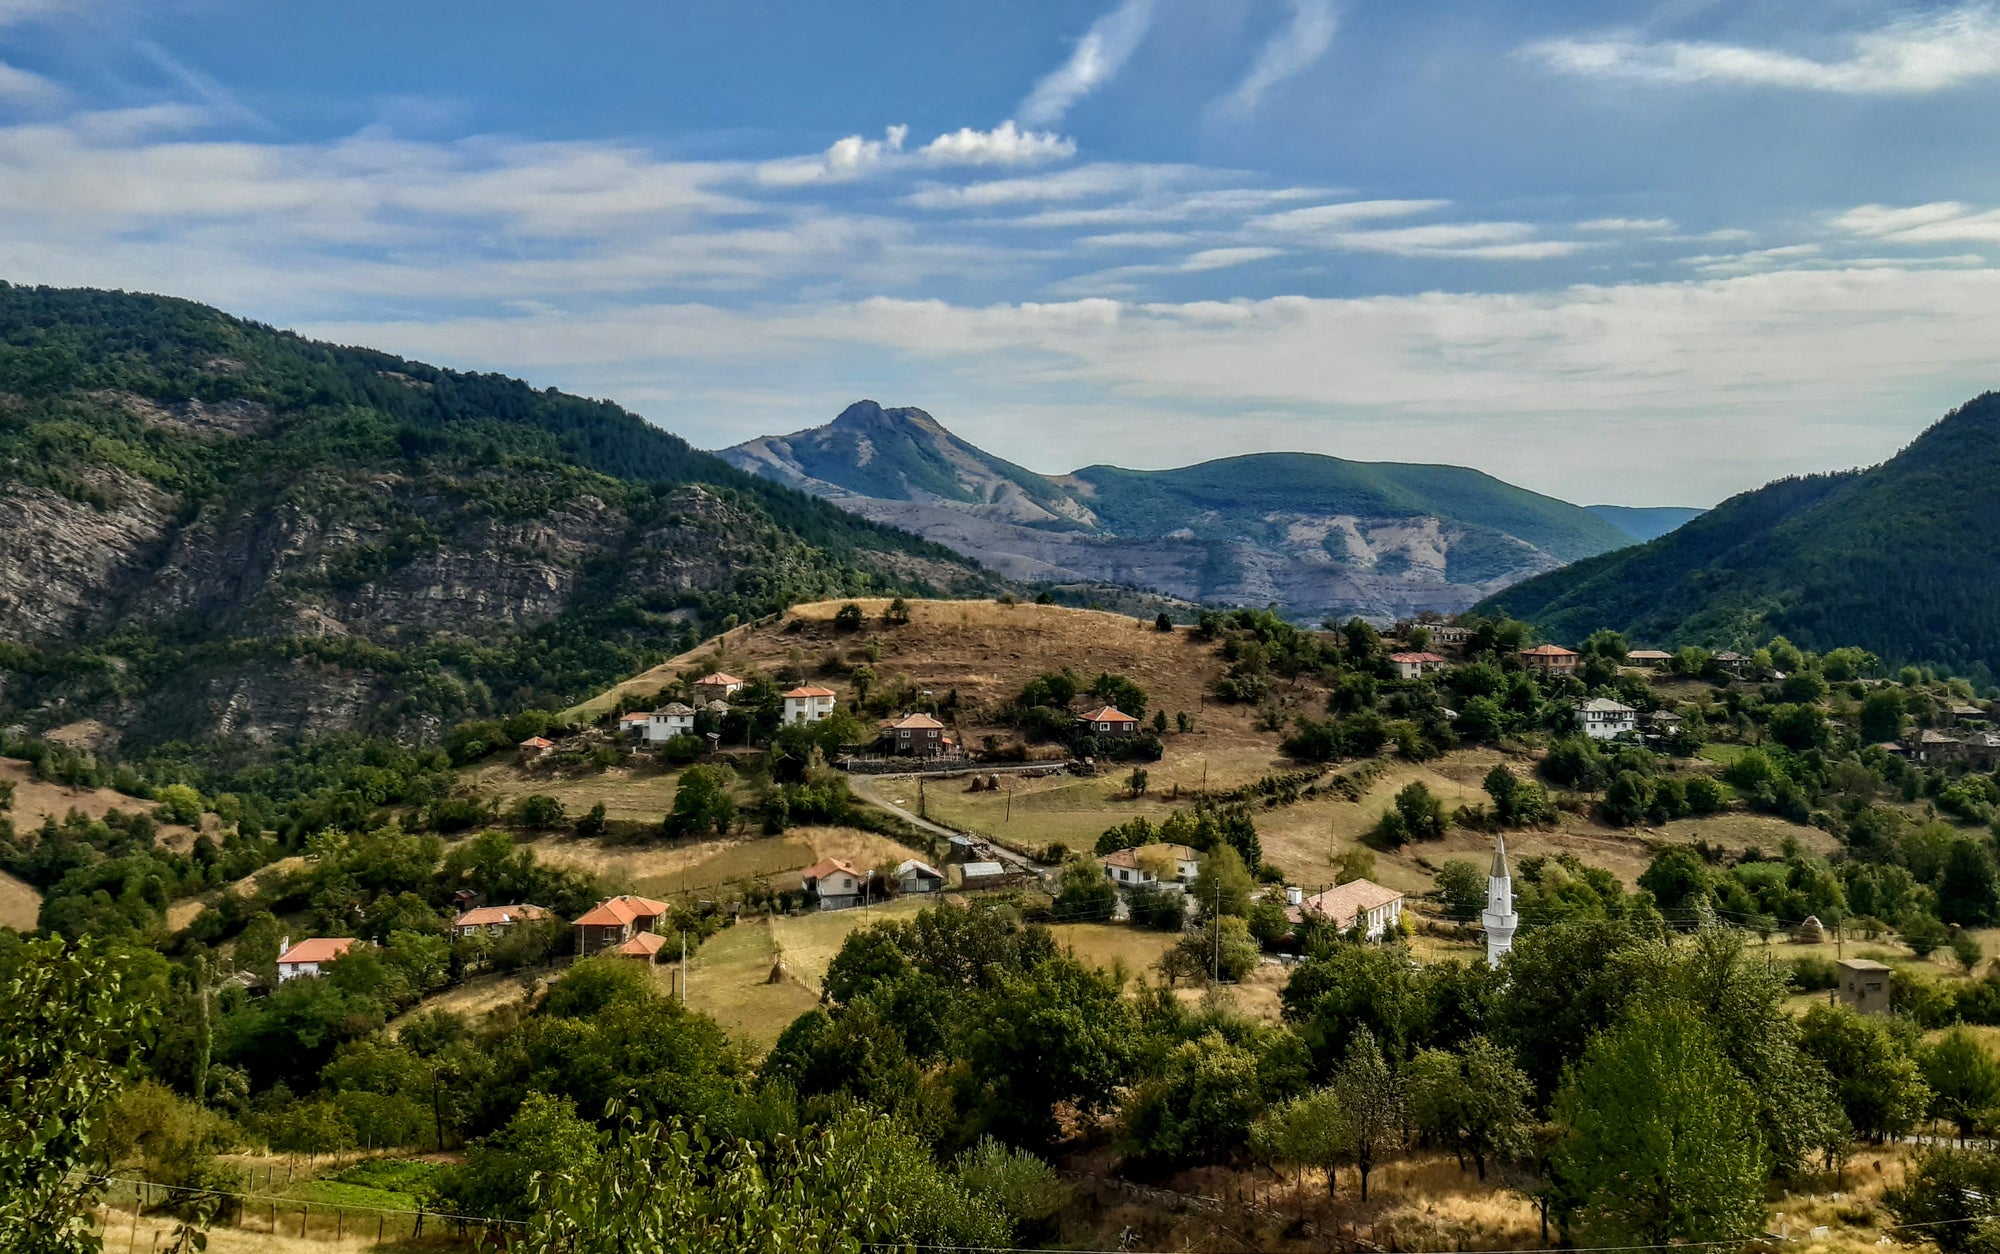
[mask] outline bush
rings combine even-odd
[[[1171,932],[1183,930],[1186,923],[1186,894],[1169,888],[1149,885],[1128,890],[1127,899],[1131,922],[1136,927],[1152,930]]]
[[[1790,964],[1789,979],[1794,988],[1802,992],[1824,991],[1836,988],[1839,982],[1839,972],[1836,963],[1828,958],[1807,956],[1795,959]]]

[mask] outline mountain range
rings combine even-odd
[[[1803,647],[1819,649],[1858,644],[1890,663],[1933,663],[1984,682],[2000,668],[2000,395],[1988,392],[1941,419],[1892,459],[1870,469],[1782,480],[1736,497],[1651,543],[1595,557],[1508,588],[1478,607],[1526,619],[1555,640],[1574,640],[1600,627],[1622,630],[1637,643],[1744,647],[1781,633]]]
[[[0,647],[0,723],[116,728],[138,742],[256,743],[354,729],[422,739],[455,720],[538,704],[560,708],[729,624],[804,600],[878,591],[992,596],[1006,585],[949,550],[741,471],[612,404],[297,337],[183,300],[0,284]]]
[[[978,449],[917,408],[890,408],[864,399],[821,427],[748,441],[717,453],[740,468],[831,500],[851,512],[916,532],[1016,580],[1121,582],[1190,601],[1260,606],[1275,603],[1292,616],[1394,618],[1425,611],[1454,612],[1519,580],[1632,543],[1698,511],[1588,509],[1519,488],[1474,470],[1454,466],[1360,462],[1304,453],[1254,453],[1172,470],[1138,471],[1097,464],[1060,476],[1044,476]]]

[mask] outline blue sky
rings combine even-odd
[[[1110,0],[1100,3],[407,3],[276,4],[229,0],[0,0],[0,278],[165,291],[315,334],[613,398],[706,447],[820,423],[857,397],[921,406],[983,446],[1043,472],[1102,461],[1153,467],[1266,448],[1465,464],[1578,501],[1705,504],[1780,474],[1875,462],[2000,375],[1999,7],[1983,3],[1390,0]]]

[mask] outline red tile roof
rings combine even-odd
[[[738,685],[744,682],[741,678],[717,670],[695,681],[696,686],[725,686]]]
[[[1351,927],[1362,912],[1385,906],[1402,898],[1404,894],[1364,879],[1356,879],[1304,899],[1300,909],[1323,916],[1342,929]]]
[[[931,716],[921,713],[914,713],[897,720],[889,720],[882,723],[885,728],[896,730],[909,729],[913,730],[928,729],[942,729],[944,724]]]
[[[1574,657],[1579,656],[1576,652],[1555,644],[1544,644],[1520,651],[1522,657]]]
[[[356,938],[309,938],[289,947],[278,958],[279,964],[325,963],[341,956],[357,943]]]
[[[651,958],[656,955],[666,946],[668,937],[650,932],[641,932],[617,947],[614,952],[626,956]]]
[[[525,749],[531,748],[536,749],[554,748],[554,742],[540,736],[533,736],[521,742],[518,747]]]
[[[494,924],[504,924],[527,920],[536,920],[549,917],[547,909],[530,904],[477,907],[458,916],[453,923],[454,927],[488,926]]]
[[[833,690],[816,686],[802,686],[782,694],[785,699],[798,699],[824,697],[832,697],[836,695]]]
[[[629,925],[640,917],[656,917],[666,914],[670,908],[666,903],[629,895],[621,895],[606,900],[576,920],[576,925],[601,926]]]
[[[1080,716],[1080,721],[1092,723],[1101,722],[1130,722],[1134,723],[1138,721],[1134,716],[1123,713],[1114,706],[1106,705],[1093,712],[1086,713]]]
[[[1432,652],[1404,652],[1391,655],[1390,660],[1395,663],[1408,664],[1445,664],[1448,660]]]
[[[644,712],[632,712],[620,716],[620,723],[642,723],[648,721],[649,715]]]
[[[838,872],[843,872],[858,878],[866,878],[863,872],[842,859],[828,858],[801,871],[802,880],[817,880]]]

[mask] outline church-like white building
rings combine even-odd
[[[1518,920],[1513,904],[1510,869],[1506,858],[1505,843],[1503,834],[1499,839],[1489,872],[1487,906],[1482,918],[1486,938],[1488,966],[1497,969],[1503,955],[1511,951]]]

